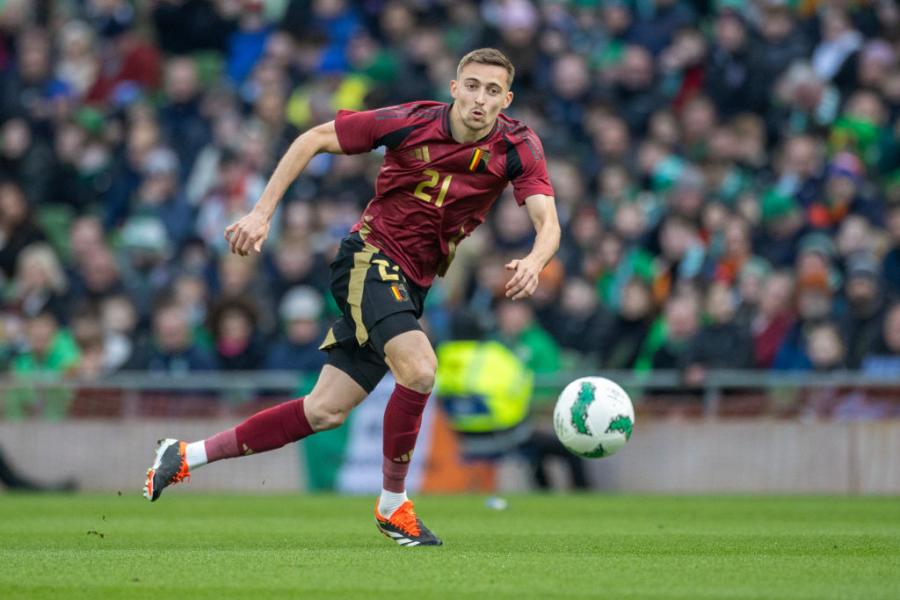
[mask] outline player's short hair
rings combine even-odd
[[[460,74],[464,67],[471,63],[474,63],[499,66],[505,69],[508,74],[508,87],[511,87],[515,73],[515,69],[511,61],[500,51],[494,48],[481,48],[472,51],[463,56],[458,65],[457,70],[457,78],[459,78]]]

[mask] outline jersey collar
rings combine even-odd
[[[450,123],[450,112],[454,104],[453,102],[446,105],[446,106],[443,122],[444,132],[447,138],[456,143],[461,145],[476,144],[480,144],[485,142],[491,138],[496,132],[499,126],[499,115],[489,133],[479,139],[472,142],[458,142],[453,138]]]

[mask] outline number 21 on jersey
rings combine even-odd
[[[441,207],[451,184],[452,175],[446,175],[442,181],[439,172],[433,169],[426,169],[421,173],[428,177],[417,185],[413,194],[418,198],[429,203],[434,202],[436,207]],[[433,199],[433,194],[439,185],[439,189],[436,199]]]

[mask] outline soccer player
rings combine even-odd
[[[182,481],[195,468],[213,461],[272,450],[321,431],[338,427],[390,369],[397,383],[385,411],[383,438],[383,489],[375,508],[376,525],[383,534],[404,546],[441,545],[441,541],[418,519],[404,486],[426,402],[434,383],[437,356],[418,322],[433,277],[444,274],[459,243],[479,225],[508,183],[512,183],[516,201],[525,207],[535,227],[537,236],[530,254],[505,265],[512,274],[505,287],[506,297],[518,300],[531,296],[537,288],[539,274],[559,246],[560,229],[541,142],[527,126],[500,113],[511,104],[514,67],[500,51],[488,48],[471,51],[458,64],[457,79],[450,82],[451,104],[423,100],[371,111],[339,111],[334,121],[317,126],[299,136],[281,159],[254,210],[225,229],[232,253],[260,252],[274,212],[285,191],[313,157],[320,152],[355,154],[386,146],[385,157],[376,181],[376,194],[343,242],[331,267],[331,290],[344,316],[330,328],[321,347],[329,356],[310,395],[259,412],[234,428],[192,443],[171,439],[161,441],[145,482],[144,496],[154,502],[166,486]]]

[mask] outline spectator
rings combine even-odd
[[[689,5],[679,0],[654,0],[648,7],[648,14],[641,19],[634,33],[635,40],[656,55],[671,42],[676,31],[688,24],[694,19],[694,15]]]
[[[847,14],[839,9],[831,8],[825,10],[821,20],[821,40],[812,52],[812,65],[817,76],[826,81],[833,81],[844,91],[850,90],[855,86],[858,55],[863,43],[863,36],[855,30],[852,22]]]
[[[693,292],[683,292],[673,296],[667,301],[662,318],[657,321],[646,339],[636,365],[637,369],[642,371],[652,369],[682,369],[687,366],[690,346],[699,329],[699,307],[697,298]]]
[[[211,138],[210,128],[200,109],[200,91],[196,64],[192,59],[183,57],[172,58],[166,66],[165,81],[166,95],[169,101],[160,111],[160,127],[166,140],[175,148],[178,155],[178,162],[181,166],[180,181],[185,181],[192,168],[198,155]]]
[[[624,51],[621,65],[617,69],[617,83],[614,90],[614,99],[616,106],[620,107],[622,116],[632,134],[641,134],[645,133],[651,114],[662,106],[665,100],[658,88],[653,57],[645,48],[636,45],[627,47]]]
[[[765,288],[772,274],[771,266],[763,259],[754,256],[742,266],[737,279],[738,304],[736,317],[736,321],[749,329],[760,308],[762,298],[765,294]]]
[[[704,266],[705,254],[703,246],[698,237],[695,225],[686,219],[675,216],[667,217],[660,230],[659,241],[661,251],[658,261],[656,278],[654,282],[654,287],[657,301],[664,299],[681,283],[690,281],[699,276]]]
[[[715,268],[714,278],[718,281],[726,282],[730,284],[736,282],[743,273],[743,268],[755,258],[752,253],[751,227],[744,218],[735,217],[727,220],[724,229],[724,245],[723,252]],[[753,301],[752,295],[748,300]]]
[[[325,271],[325,263],[320,254],[316,253],[305,236],[284,236],[278,243],[268,265],[270,274],[272,297],[276,302],[280,302],[289,289],[300,285],[311,286],[323,294],[330,284],[322,275]]]
[[[882,286],[880,266],[875,256],[865,253],[850,256],[847,264],[845,287],[847,310],[842,322],[842,338],[847,341],[846,363],[849,368],[856,369],[860,368],[864,357],[869,350],[875,346],[881,332],[887,306]]]
[[[0,129],[0,177],[18,182],[30,204],[39,206],[50,202],[51,181],[46,174],[52,169],[53,159],[53,150],[40,136],[36,136],[30,123],[24,118],[15,117],[5,121]]]
[[[790,133],[797,134],[823,131],[835,120],[840,104],[840,94],[836,88],[818,76],[811,66],[804,62],[795,62],[778,80],[774,91],[777,98],[783,106],[783,114],[770,112],[769,128],[774,129],[779,121],[788,124]]]
[[[167,302],[158,307],[153,313],[153,336],[150,342],[137,349],[127,368],[182,375],[192,371],[212,370],[218,366],[213,356],[195,342],[187,317],[186,311],[175,303]]]
[[[497,326],[496,338],[514,352],[530,370],[537,374],[554,373],[560,369],[560,352],[559,347],[552,337],[535,321],[533,307],[525,302],[515,302],[504,298],[497,307]]]
[[[896,205],[889,211],[887,221],[887,229],[889,244],[889,249],[884,257],[882,266],[885,280],[889,291],[894,295],[900,295],[900,205]]]
[[[754,242],[754,246],[758,251],[759,255],[766,259],[776,268],[786,267],[793,263],[795,258],[795,249],[800,239],[808,230],[801,209],[792,197],[779,189],[770,189],[763,197],[760,206],[760,212],[762,228]]]
[[[193,328],[202,328],[207,321],[208,306],[211,302],[208,283],[201,275],[188,272],[177,276],[172,285],[174,300],[187,311],[189,322]]]
[[[762,7],[759,42],[755,45],[751,61],[751,69],[752,73],[750,94],[754,110],[764,113],[771,95],[771,87],[785,69],[798,59],[805,55],[808,50],[806,37],[798,27],[787,3],[782,0],[763,0]]]
[[[256,327],[257,318],[252,305],[239,299],[230,299],[219,302],[215,305],[210,316],[210,329],[214,337],[216,360],[220,368],[228,370],[252,371],[262,366],[264,355],[263,345]]]
[[[167,261],[172,252],[171,244],[162,223],[159,219],[148,216],[134,216],[127,221],[121,230],[121,247],[123,254],[120,267],[120,271],[123,284],[135,300],[141,315],[148,315],[151,309],[151,300],[168,288],[173,277],[173,266]]]
[[[274,331],[276,320],[273,314],[275,305],[262,282],[260,273],[256,268],[256,261],[252,258],[247,258],[231,254],[225,254],[220,258],[218,276],[218,294],[221,299],[242,299],[248,301],[253,307],[258,320],[258,324],[262,332],[267,335]]]
[[[46,383],[75,373],[79,360],[79,350],[68,330],[61,327],[53,314],[45,311],[27,319],[25,326],[25,346],[12,358],[11,371],[14,379],[27,382],[22,386],[11,389],[7,394],[3,408],[6,417],[10,419],[20,419],[39,410],[44,417],[54,419],[64,418],[71,397],[70,390],[52,386],[34,387],[33,380],[39,380]]]
[[[750,39],[746,24],[738,11],[731,10],[722,10],[714,21],[714,42],[712,46],[704,84],[704,89],[723,116],[729,116],[751,109],[751,70]]]
[[[897,57],[896,53],[887,42],[881,39],[876,39],[865,43],[859,55],[857,77],[858,81],[862,86],[874,89],[880,88],[886,81],[890,72],[897,64]]]
[[[68,329],[61,328],[55,316],[50,311],[43,311],[26,320],[26,346],[23,352],[14,358],[12,365],[12,373],[18,376],[22,376],[45,373],[64,374],[73,370],[78,361],[78,349]]]
[[[141,346],[144,342],[144,333],[139,328],[139,317],[134,303],[125,295],[114,295],[103,300],[98,307],[104,336],[103,343],[103,363],[105,368],[112,372],[125,367],[131,360],[135,348]]]
[[[61,30],[61,35],[57,41],[60,55],[56,68],[56,77],[68,87],[72,94],[79,98],[83,97],[93,85],[99,75],[100,69],[100,62],[98,58],[94,31],[84,21],[74,20],[64,25]]]
[[[88,305],[83,305],[74,311],[71,321],[71,328],[72,336],[79,350],[79,361],[77,369],[77,376],[92,379],[114,372],[115,368],[121,365],[121,356],[116,355],[121,351],[116,347],[120,341],[115,338],[107,338],[103,328],[100,312],[96,306]]]
[[[819,372],[837,370],[846,368],[846,359],[847,349],[841,337],[840,329],[835,323],[826,321],[812,326],[807,333],[805,339],[806,349],[812,369]]]
[[[19,255],[16,276],[12,283],[12,296],[6,300],[8,305],[16,307],[24,317],[33,317],[44,312],[51,312],[58,322],[66,323],[69,312],[68,282],[58,258],[50,246],[44,243],[36,243],[25,248]]]
[[[211,3],[191,0],[176,2],[167,2],[153,3],[152,14],[157,38],[163,51],[169,54],[187,54],[204,50],[225,52],[228,38],[234,26],[233,17],[229,12],[227,3]]]
[[[44,234],[34,221],[32,211],[25,197],[22,189],[17,183],[8,181],[0,181],[0,275],[10,279],[14,274],[19,253],[26,247],[44,239]]]
[[[798,134],[786,138],[782,144],[779,159],[775,162],[779,179],[778,188],[793,196],[805,210],[819,198],[825,166],[824,155],[824,145],[821,140],[807,134]]]
[[[781,370],[809,370],[812,366],[807,343],[809,333],[813,327],[833,317],[834,313],[832,284],[828,280],[827,274],[821,271],[804,274],[798,282],[796,305],[798,318],[786,335],[775,357],[774,368]]]
[[[242,162],[238,154],[230,150],[224,150],[220,158],[217,185],[202,199],[197,220],[196,231],[206,244],[221,252],[226,248],[227,244],[222,233],[226,227],[250,210],[261,194],[265,184],[264,180],[256,173],[248,169]],[[273,229],[277,227],[273,222]]]
[[[837,251],[840,262],[845,266],[850,256],[865,254],[875,254],[876,246],[879,242],[879,237],[870,225],[867,219],[856,215],[852,215],[843,220],[840,225],[836,240]]]
[[[736,311],[732,290],[726,283],[714,283],[706,293],[705,304],[705,313],[708,321],[699,331],[690,343],[685,360],[686,368],[685,380],[688,385],[700,384],[704,380],[708,369],[744,369],[753,367],[753,352],[752,341],[748,331],[735,321]]]
[[[750,323],[754,347],[754,363],[757,368],[767,369],[772,367],[777,354],[794,322],[793,302],[794,294],[794,281],[790,274],[782,271],[773,273],[765,281],[758,311]]]
[[[72,121],[60,124],[54,140],[54,154],[52,172],[43,174],[48,180],[50,202],[59,205],[68,205],[78,214],[83,214],[92,209],[99,201],[106,185],[112,157],[108,144],[101,136],[102,131],[102,115],[90,109],[84,108],[78,111]]]
[[[863,166],[858,157],[850,153],[843,152],[836,155],[828,167],[822,201],[811,203],[807,213],[807,218],[813,228],[835,232],[840,221],[849,214],[859,214],[873,221],[882,220],[880,207],[862,195],[861,187]]]
[[[655,316],[654,300],[650,286],[644,281],[638,278],[631,278],[624,287],[616,318],[606,331],[599,345],[601,352],[601,364],[603,368],[614,369],[629,369],[635,367],[642,346],[651,329]]]
[[[7,69],[0,80],[0,113],[3,119],[18,115],[34,123],[45,121],[51,116],[53,98],[68,93],[65,84],[54,77],[53,72],[50,38],[45,30],[35,27],[26,27],[19,34],[15,41],[16,57],[15,67]]]
[[[548,99],[548,114],[551,119],[561,125],[569,128],[573,135],[579,136],[581,132],[580,124],[584,121],[586,107],[590,101],[591,85],[588,66],[584,57],[574,53],[570,53],[557,58],[553,64],[552,75],[552,82],[554,93]]]
[[[164,225],[168,241],[176,252],[190,235],[194,217],[193,212],[186,199],[178,190],[178,159],[169,149],[157,148],[148,154],[142,166],[143,179],[136,193],[131,212],[136,215],[154,217]]]
[[[84,256],[77,268],[73,283],[73,296],[76,301],[85,300],[93,303],[100,302],[107,297],[125,292],[126,288],[121,278],[121,272],[110,249],[104,246],[96,249],[94,253]]]
[[[289,370],[307,373],[317,373],[325,361],[325,355],[317,348],[324,337],[320,322],[324,306],[321,294],[316,289],[309,286],[298,286],[291,289],[284,295],[279,308],[279,316],[283,324],[284,330],[276,343],[270,347],[265,362],[265,368],[272,370]]]
[[[572,278],[565,283],[558,306],[548,327],[557,342],[564,348],[575,350],[586,356],[592,356],[600,351],[599,343],[608,324],[609,317],[599,304],[596,292],[584,279]]]
[[[132,115],[126,135],[124,152],[119,155],[110,168],[111,183],[102,196],[103,208],[103,224],[106,229],[117,227],[126,219],[130,211],[132,198],[141,185],[143,169],[151,152],[160,146],[160,133],[158,124],[154,115],[136,110]]]
[[[895,378],[900,369],[900,303],[895,303],[886,310],[885,317],[880,335],[877,341],[868,351],[863,360],[862,369],[865,374],[875,377]]]
[[[127,0],[108,0],[103,2],[91,2],[89,13],[93,26],[102,38],[100,76],[88,93],[86,100],[90,103],[104,104],[111,100],[118,93],[126,92],[135,85],[141,92],[153,92],[159,87],[161,68],[161,60],[158,50],[151,44],[143,40],[134,29],[136,16],[135,10]]]
[[[88,258],[95,253],[106,250],[106,243],[101,222],[96,216],[82,216],[74,219],[71,224],[68,237],[69,259],[69,266],[75,271],[82,267]]]

